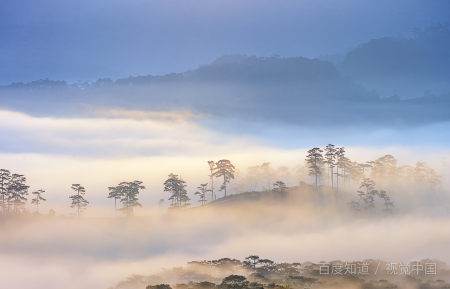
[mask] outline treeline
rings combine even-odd
[[[397,161],[392,155],[386,155],[375,160],[362,163],[351,161],[346,155],[345,148],[330,144],[322,148],[316,147],[309,150],[304,162],[291,170],[286,166],[281,166],[277,169],[272,168],[270,161],[260,165],[247,167],[246,175],[234,167],[230,160],[207,161],[209,174],[205,178],[205,182],[200,184],[194,194],[202,206],[221,197],[226,198],[230,192],[237,194],[246,192],[271,191],[282,198],[286,197],[288,188],[303,182],[312,184],[318,193],[325,188],[332,189],[341,198],[349,192],[356,191],[357,201],[353,200],[348,204],[351,211],[357,214],[364,211],[371,215],[375,208],[375,196],[384,199],[383,211],[387,215],[391,215],[394,204],[391,192],[402,193],[406,192],[427,197],[432,205],[432,198],[441,183],[441,176],[424,162],[416,162],[415,166],[406,165],[398,166]],[[25,207],[29,188],[26,184],[26,179],[23,175],[13,174],[3,168],[0,172],[1,208],[3,213],[30,213]],[[135,180],[131,182],[121,182],[116,186],[108,187],[109,193],[107,198],[114,199],[114,208],[116,217],[118,212],[122,212],[128,217],[133,217],[135,207],[143,207],[138,198],[141,190],[146,189],[142,181]],[[169,193],[169,211],[186,209],[191,205],[186,182],[178,175],[171,173],[163,184],[163,191]],[[89,203],[84,197],[86,190],[81,184],[74,184],[70,187],[75,191],[74,195],[68,196],[71,200],[71,207],[77,210],[70,215],[80,217]],[[42,189],[32,192],[34,196],[31,203],[36,206],[36,213],[39,213],[39,205],[46,200],[42,195],[46,192]],[[160,208],[166,199],[161,199],[158,203]],[[443,168],[447,165],[444,157]],[[376,184],[383,189],[376,189]]]
[[[217,260],[188,262],[186,267],[175,267],[150,276],[134,275],[118,283],[115,289],[133,289],[137,288],[156,289],[283,289],[306,288],[359,288],[363,289],[382,288],[448,288],[449,284],[444,280],[450,278],[450,270],[446,263],[436,260],[427,259],[415,262],[397,264],[374,259],[350,262],[338,260],[317,263],[309,262],[277,263],[269,259],[261,258],[257,255],[250,255],[243,261],[230,258],[222,258]],[[424,269],[427,265],[435,271],[431,272]]]
[[[30,213],[25,207],[26,201],[27,203],[29,192],[28,194],[29,187],[26,183],[26,178],[24,175],[13,173],[13,174],[8,170],[4,169],[0,169],[0,184],[1,202],[1,206],[2,214],[11,214]],[[32,193],[34,196],[31,201],[32,204],[36,205],[36,210],[38,213],[40,201],[47,201],[42,195],[46,192],[41,189],[33,192]]]

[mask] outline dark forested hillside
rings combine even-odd
[[[132,76],[114,81],[108,78],[70,84],[63,81],[39,80],[27,83],[15,83],[0,87],[1,107],[8,109],[13,109],[37,115],[51,115],[64,116],[79,115],[86,112],[86,105],[114,107],[119,106],[130,109],[165,110],[187,110],[213,116],[232,116],[245,119],[279,121],[300,125],[327,126],[331,125],[368,123],[376,125],[412,125],[445,121],[449,120],[450,97],[448,93],[438,93],[450,73],[446,64],[449,49],[444,49],[450,44],[448,26],[434,26],[426,30],[417,32],[414,39],[394,38],[385,38],[371,41],[348,53],[339,69],[331,62],[300,57],[283,58],[275,54],[267,58],[243,55],[225,55],[210,64],[189,71],[158,76]],[[382,97],[373,87],[380,87],[380,91],[389,91],[394,87],[405,85],[416,94],[421,94],[420,98],[404,100],[404,90],[399,89],[399,95],[395,91],[391,97]],[[423,85],[430,89],[424,94],[421,89]]]
[[[431,90],[435,93],[449,92],[450,88],[450,23],[441,24],[437,23],[425,29],[415,29],[412,37],[391,37],[372,40],[347,53],[343,62],[340,66],[344,74],[349,75],[354,79],[370,89],[375,89],[380,92],[382,96],[389,96],[397,93],[403,98],[411,98],[423,96],[425,90]]]

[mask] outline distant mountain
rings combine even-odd
[[[226,54],[222,56],[221,56],[211,63],[211,65],[219,65],[227,63],[238,63],[247,59],[248,59],[248,57],[245,53],[244,55],[238,54],[232,54],[230,55]]]
[[[437,23],[423,30],[416,29],[412,38],[395,37],[375,39],[363,44],[346,54],[345,58],[339,67],[344,75],[348,75],[370,90],[377,90],[383,98],[396,94],[403,98],[416,98],[422,96],[428,89],[438,94],[450,92],[450,23],[441,24]]]
[[[450,105],[450,94],[439,94],[429,91],[422,97],[410,100],[402,100],[398,93],[394,93],[389,97],[381,98],[377,92],[358,84],[350,77],[346,76],[331,62],[300,57],[282,58],[277,55],[265,58],[253,56],[237,55],[224,55],[212,63],[189,71],[158,76],[132,76],[114,81],[108,78],[70,84],[63,81],[41,80],[25,83],[15,83],[0,87],[0,100],[3,108],[18,110],[40,115],[79,115],[83,105],[116,106],[135,109],[161,110],[188,109],[192,111],[219,117],[236,117],[254,121],[279,121],[310,126],[329,126],[367,123],[379,125],[408,125],[450,120],[448,109]],[[383,59],[379,70],[362,73],[365,66],[376,65],[376,61],[358,62],[354,59],[367,57],[368,49],[363,46],[357,50],[348,53],[340,69],[346,73],[360,75],[360,79],[375,79],[384,85],[390,76],[384,76],[383,71],[390,68]],[[382,44],[404,40],[389,39],[377,41]],[[391,75],[402,75],[402,68],[396,68]],[[427,70],[430,76],[432,70]]]

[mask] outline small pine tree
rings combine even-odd
[[[286,197],[287,192],[286,191],[287,188],[284,182],[280,181],[278,181],[272,185],[274,186],[273,191],[273,192],[280,196],[280,198],[282,198]]]
[[[71,208],[77,208],[77,217],[80,217],[80,213],[86,210],[86,208],[85,208],[89,203],[88,201],[84,199],[83,195],[85,194],[85,188],[79,184],[72,184],[72,189],[78,194],[74,195],[68,197],[73,200],[72,201]]]
[[[40,201],[46,201],[46,199],[42,197],[42,194],[46,191],[44,191],[41,189],[31,193],[35,195],[36,195],[35,198],[32,199],[32,204],[36,204],[37,208],[36,212],[39,213],[39,211],[38,207],[40,203]]]
[[[207,185],[209,184],[205,183],[207,184],[201,184],[198,188],[197,186],[198,191],[193,194],[198,195],[199,195],[200,198],[199,203],[200,201],[203,206],[206,201],[206,193],[212,190],[207,189]]]

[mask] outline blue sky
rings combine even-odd
[[[0,85],[16,81],[29,81],[42,78],[65,80],[71,82],[88,79],[95,80],[100,77],[122,78],[131,75],[161,74],[184,71],[212,61],[223,54],[237,53],[269,57],[274,52],[284,56],[295,56],[316,57],[320,55],[341,52],[374,38],[403,35],[408,36],[414,27],[425,27],[434,22],[448,21],[449,1],[443,1],[346,1],[220,1],[197,0],[193,1],[51,1],[47,0],[29,1],[7,1],[0,3],[0,30],[3,40],[0,50]]]

